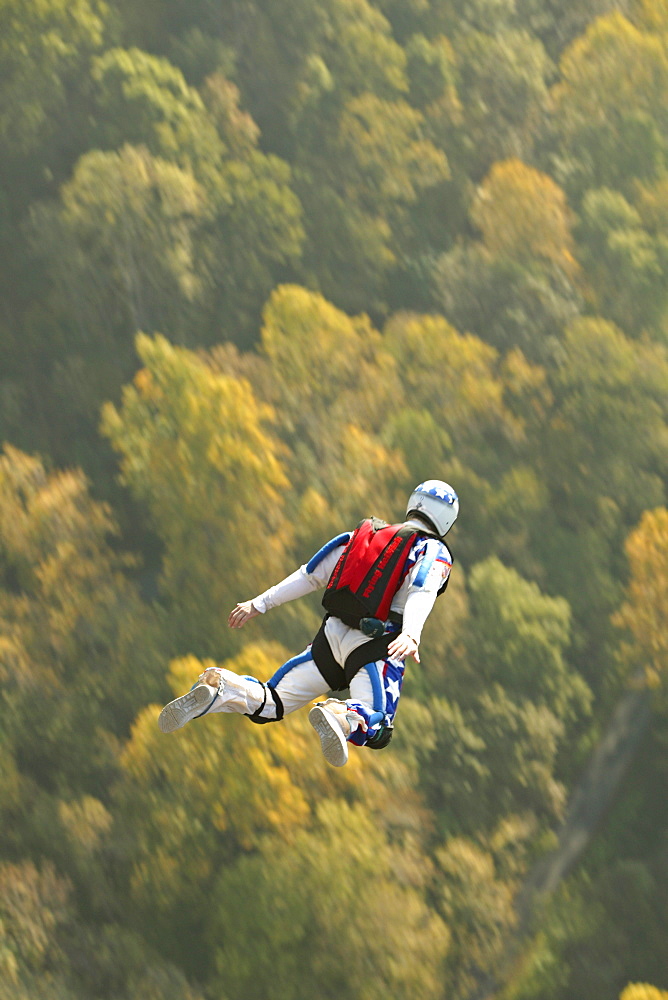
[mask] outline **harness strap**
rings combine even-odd
[[[260,707],[253,714],[247,714],[247,718],[252,722],[258,724],[264,724],[281,721],[284,716],[284,707],[281,698],[275,690],[267,685],[263,684],[264,694],[264,698]],[[268,691],[274,702],[276,709],[276,719],[264,718],[260,716],[265,707],[267,699]]]
[[[350,653],[343,668],[335,659],[325,633],[325,617],[311,647],[311,655],[316,666],[332,691],[340,691],[349,687],[351,681],[361,668],[380,659],[386,659],[388,646],[396,637],[396,633],[388,633],[363,643]]]

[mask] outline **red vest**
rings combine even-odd
[[[386,621],[389,615],[391,603],[407,574],[407,558],[414,540],[422,533],[406,525],[390,525],[374,517],[364,521],[358,526],[341,555],[328,583],[322,602],[326,610],[352,627],[358,627],[362,618],[371,617]]]

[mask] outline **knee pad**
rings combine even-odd
[[[391,724],[387,726],[381,726],[376,734],[364,744],[364,746],[371,749],[378,750],[385,748],[392,739],[394,728]]]

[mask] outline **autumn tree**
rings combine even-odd
[[[580,307],[580,294],[572,228],[573,217],[564,192],[550,176],[516,158],[496,163],[479,186],[470,208],[470,218],[482,237],[480,241],[454,248],[438,260],[434,269],[435,292],[446,316],[459,327],[470,330],[497,347],[519,346],[530,359],[546,363],[550,358],[566,324],[574,319]]]
[[[625,548],[630,570],[630,578],[626,588],[625,599],[613,620],[616,625],[627,630],[633,641],[624,647],[624,658],[632,664],[644,669],[648,681],[653,687],[664,683],[668,660],[668,513],[665,507],[645,512],[639,523],[626,540]]]
[[[369,502],[390,517],[395,504],[395,489],[404,471],[400,457],[383,443],[377,434],[393,404],[393,393],[397,387],[394,362],[382,350],[382,338],[365,315],[350,317],[321,296],[298,286],[286,285],[277,287],[264,308],[259,360],[247,355],[234,360],[228,352],[212,352],[213,363],[232,373],[247,371],[257,395],[274,405],[276,432],[289,450],[286,456],[295,531],[295,556],[303,561],[328,538],[353,525],[369,513]]]
[[[155,725],[159,706],[150,706],[139,714],[121,759],[123,774],[114,791],[115,828],[110,833],[124,845],[119,872],[135,906],[130,924],[165,954],[177,955],[180,963],[199,979],[217,977],[212,960],[218,961],[227,932],[220,938],[216,929],[231,922],[238,931],[243,920],[253,921],[264,892],[261,888],[238,909],[235,888],[237,861],[247,856],[253,870],[266,849],[292,856],[296,837],[318,844],[318,836],[310,834],[318,804],[343,797],[360,806],[367,794],[382,798],[383,790],[393,789],[393,805],[388,814],[402,813],[407,795],[414,810],[416,805],[400,761],[395,766],[400,777],[394,789],[391,777],[383,778],[383,762],[378,773],[370,751],[354,754],[344,772],[328,768],[317,748],[317,741],[303,713],[296,713],[280,724],[260,727],[239,716],[213,713],[166,740]],[[220,664],[239,673],[267,679],[287,655],[277,644],[251,643],[232,659]],[[172,662],[168,681],[176,695],[188,687],[201,671],[215,662],[187,656]],[[240,956],[224,974],[245,979],[246,961]],[[273,941],[267,940],[265,954],[270,966],[281,960]],[[341,871],[343,893],[353,892],[354,873],[346,873],[344,865]],[[286,906],[303,906],[299,900],[290,901],[290,862],[286,862]],[[384,808],[376,810],[376,828],[382,841],[386,824]],[[270,934],[273,909],[265,911]],[[367,840],[367,829],[364,825],[359,845]]]
[[[483,243],[491,255],[510,257],[527,265],[533,258],[571,274],[575,267],[571,226],[572,219],[564,193],[550,177],[518,160],[507,160],[495,164],[480,187],[471,212],[472,221],[481,231]]]
[[[187,339],[195,306],[202,301],[203,287],[196,263],[197,226],[208,211],[203,190],[191,173],[142,149],[128,146],[119,151],[92,151],[80,160],[71,180],[63,188],[60,204],[41,208],[34,214],[33,237],[36,252],[50,257],[52,303],[64,340],[59,357],[53,358],[55,388],[66,407],[92,417],[106,396],[115,394],[133,369],[132,342],[138,328],[163,328],[178,339]]]
[[[627,986],[620,995],[620,1000],[667,1000],[668,996],[668,992],[657,988],[648,984],[640,983],[632,983]]]
[[[565,166],[565,185],[578,195],[588,188],[610,187],[626,194],[631,191],[635,181],[651,182],[659,176],[666,151],[665,128],[657,109],[664,108],[668,91],[668,56],[661,36],[641,25],[637,25],[615,11],[590,23],[582,36],[574,40],[562,56],[559,67],[559,80],[552,91],[555,104],[555,128],[562,147],[561,161]]]
[[[229,609],[246,595],[261,591],[280,570],[286,540],[281,492],[287,484],[276,441],[265,429],[272,412],[255,398],[248,383],[217,374],[186,349],[174,347],[163,337],[138,336],[137,348],[144,366],[124,390],[121,408],[109,404],[104,409],[103,430],[120,456],[123,481],[148,510],[153,525],[165,548],[160,585],[169,609],[170,630],[184,652],[220,653],[230,642],[226,621]]]
[[[70,884],[58,875],[52,865],[44,865],[40,871],[30,860],[20,864],[0,862],[0,966],[3,982],[3,995],[12,1000],[38,994],[52,1000],[64,1000],[71,995],[66,988],[67,961],[60,940],[63,925],[67,925],[71,919]]]
[[[97,795],[114,768],[112,736],[120,738],[127,732],[137,706],[162,691],[161,642],[156,617],[141,601],[134,585],[127,578],[128,561],[109,544],[117,530],[108,509],[91,499],[85,479],[79,472],[46,473],[42,462],[8,447],[0,460],[0,620],[2,624],[3,730],[9,736],[20,774],[52,793],[62,787]],[[114,674],[114,690],[108,690],[108,675]],[[38,837],[45,838],[48,831],[37,829]]]
[[[437,908],[452,931],[452,943],[446,961],[446,981],[451,996],[464,1000],[483,974],[492,974],[503,953],[504,945],[516,922],[516,914],[513,907],[513,883],[499,876],[493,853],[462,837],[451,837],[436,853],[438,873]]]
[[[221,872],[214,890],[214,918],[208,923],[207,938],[215,954],[218,973],[214,981],[240,995],[259,998],[276,987],[287,1000],[303,1000],[316,991],[353,992],[363,1000],[376,997],[379,990],[398,998],[416,997],[425,1000],[442,996],[442,960],[448,949],[449,930],[424,900],[426,876],[417,859],[391,845],[361,805],[351,807],[344,802],[323,801],[318,807],[312,830],[301,829],[288,839],[267,838],[262,842],[259,853],[242,858],[235,867]],[[233,903],[250,883],[255,888],[242,911]],[[367,886],[372,893],[373,905],[365,907],[359,898]],[[244,944],[252,932],[254,944],[253,957]],[[350,849],[351,829],[355,837],[355,850]],[[401,914],[401,920],[393,920],[391,914]]]

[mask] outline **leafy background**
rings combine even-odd
[[[0,559],[0,996],[4,1000],[236,1000],[277,997],[545,1000],[661,1000],[668,995],[668,820],[666,801],[668,588],[668,10],[664,0],[454,0],[150,0],[3,0],[0,9]],[[398,519],[414,483],[434,475],[456,485],[463,510],[451,538],[457,560],[450,589],[427,624],[421,666],[409,670],[393,745],[381,754],[357,753],[341,774],[323,764],[302,713],[273,728],[215,716],[165,739],[156,729],[157,708],[213,661],[264,678],[310,639],[319,620],[317,599],[285,607],[238,635],[226,629],[226,612],[306,560],[324,540],[370,514]],[[651,703],[632,764],[578,863],[526,916],[522,892],[558,842],[568,806],[620,700],[636,693]]]

